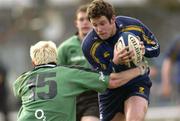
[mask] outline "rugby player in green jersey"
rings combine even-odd
[[[61,66],[57,66],[57,51],[56,46],[53,42],[49,41],[41,41],[34,45],[30,47],[30,54],[34,68],[33,70],[26,72],[19,77],[14,83],[13,91],[15,95],[21,99],[22,105],[19,111],[17,119],[19,121],[76,121],[76,96],[86,91],[93,90],[100,92],[106,91],[106,88],[115,88],[123,85],[133,78],[137,77],[146,71],[145,65],[140,66],[129,70],[118,73],[111,73],[110,76],[106,76],[99,72],[99,73],[94,71],[82,68],[69,67]],[[93,75],[96,79],[90,79]]]
[[[86,15],[88,5],[81,5],[77,10],[75,16],[75,25],[77,29],[77,30],[76,34],[72,36],[63,42],[62,42],[58,48],[58,64],[65,65],[79,65],[87,68],[91,68],[90,64],[89,63],[85,58],[82,52],[81,44],[83,39],[92,28],[92,25],[88,19],[87,14]],[[77,96],[77,100],[76,101],[77,105],[76,110],[76,115],[77,121],[99,121],[99,111],[98,98],[98,94],[96,91],[92,90],[88,91],[87,91]],[[95,77],[91,77],[92,81],[94,78]]]

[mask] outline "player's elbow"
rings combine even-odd
[[[160,48],[158,48],[154,50],[145,50],[145,55],[143,56],[150,58],[154,57],[158,57],[160,53]]]

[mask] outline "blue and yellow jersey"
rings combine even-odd
[[[165,54],[167,54],[165,56],[169,58],[174,62],[180,62],[180,37],[176,39],[175,40],[172,44],[168,50]]]
[[[144,56],[149,58],[156,57],[159,55],[160,51],[160,47],[156,38],[152,32],[140,21],[134,18],[123,16],[117,16],[116,19],[116,24],[117,30],[115,35],[110,38],[106,40],[101,40],[98,36],[94,30],[93,30],[87,35],[83,41],[82,46],[83,52],[85,56],[89,62],[93,67],[95,69],[103,71],[106,74],[108,74],[112,72],[117,72],[128,69],[127,68],[127,67],[123,65],[116,65],[112,63],[114,47],[115,44],[119,38],[122,32],[130,32],[140,37],[141,41],[143,41],[145,46],[145,54]]]

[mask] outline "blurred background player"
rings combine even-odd
[[[162,92],[163,96],[169,98],[171,94],[176,95],[178,95],[180,92],[180,36],[176,38],[170,46],[166,53],[165,52],[165,57],[162,64],[161,76],[162,82]],[[178,102],[180,102],[180,99],[178,99]],[[174,73],[175,71],[176,73],[176,74]]]
[[[86,91],[95,90],[99,92],[103,92],[107,88],[116,88],[120,86],[143,73],[145,73],[147,68],[143,65],[124,72],[110,74],[110,76],[106,76],[102,73],[85,68],[81,67],[82,68],[73,67],[57,66],[57,52],[56,45],[51,41],[41,41],[30,47],[30,55],[34,69],[24,73],[20,76],[17,79],[14,83],[14,87],[13,88],[15,96],[20,97],[22,101],[22,105],[20,109],[18,114],[17,121],[76,121],[76,96]],[[92,80],[92,76],[94,79]]]
[[[7,84],[6,86],[7,82],[7,70],[2,62],[0,60],[0,110],[2,113],[4,117],[3,116],[4,120],[5,121],[9,121],[8,114],[8,108],[7,105],[8,107],[7,100],[7,93],[8,95],[7,90]]]
[[[77,9],[75,19],[75,25],[77,29],[77,33],[62,43],[61,44],[58,49],[58,63],[64,65],[79,65],[85,67],[90,68],[90,64],[88,62],[85,58],[82,52],[81,43],[83,39],[90,30],[92,27],[92,26],[87,17],[87,15],[86,13],[88,5],[82,5]],[[99,121],[99,111],[98,100],[98,96],[97,92],[93,91],[89,91],[83,93],[77,97],[77,121]],[[94,78],[93,76],[92,79]]]
[[[102,0],[93,0],[87,10],[88,17],[91,23],[92,23],[93,29],[85,38],[82,45],[84,55],[94,68],[98,70],[102,71],[106,74],[113,72],[117,72],[129,69],[123,64],[130,61],[131,61],[133,57],[132,51],[128,51],[127,52],[128,48],[123,49],[122,51],[118,52],[114,47],[122,32],[131,32],[140,38],[140,40],[145,44],[142,44],[142,49],[144,56],[150,58],[158,56],[160,52],[160,48],[157,40],[153,33],[139,20],[130,17],[124,16],[115,16],[115,11],[111,4]],[[134,79],[121,87],[117,89],[107,89],[106,92],[100,94],[99,98],[100,110],[100,117],[101,121],[111,121],[109,120],[116,121],[122,120],[131,121],[144,121],[148,106],[150,90],[152,83],[149,77],[149,73],[140,76]]]

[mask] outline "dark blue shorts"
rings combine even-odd
[[[144,80],[142,81],[138,81],[129,85],[127,85],[120,87],[116,89],[108,89],[104,92],[100,94],[99,95],[99,99],[100,105],[99,103],[100,113],[100,117],[101,121],[110,121],[115,115],[115,114],[119,112],[124,113],[124,103],[129,97],[134,96],[140,96],[148,100],[149,102],[149,97],[150,89],[152,84],[150,80]]]

